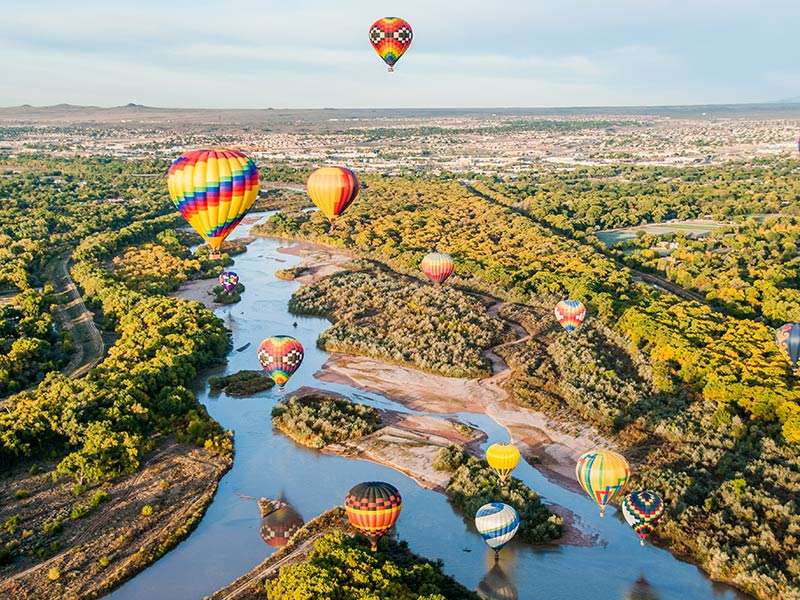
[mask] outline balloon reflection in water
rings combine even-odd
[[[660,597],[643,576],[641,576],[633,585],[624,596],[624,600],[661,600]]]
[[[271,546],[278,548],[283,547],[297,530],[304,525],[304,521],[302,517],[291,505],[281,500],[274,503],[274,509],[262,518],[260,531],[265,542]]]
[[[485,600],[518,600],[519,596],[516,588],[502,569],[499,564],[495,564],[487,573],[478,585],[477,592],[480,597]]]

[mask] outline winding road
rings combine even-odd
[[[83,376],[101,361],[105,352],[105,346],[102,336],[93,319],[93,314],[86,306],[81,295],[69,274],[69,266],[70,255],[65,253],[52,260],[45,269],[48,279],[53,283],[54,289],[53,295],[57,302],[57,318],[62,329],[69,330],[75,345],[73,355],[61,372],[74,378]]]

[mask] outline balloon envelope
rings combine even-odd
[[[345,499],[345,510],[351,525],[362,532],[370,539],[373,551],[377,549],[377,540],[394,526],[400,514],[402,506],[402,499],[400,493],[393,485],[383,482],[364,482],[355,486],[350,490]]]
[[[606,507],[621,490],[630,476],[630,466],[624,457],[617,453],[609,450],[594,450],[585,453],[579,457],[576,467],[576,478],[585,491],[600,507],[602,516]]]
[[[420,269],[433,283],[440,284],[447,280],[454,271],[454,263],[449,254],[439,253],[430,253],[421,260]]]
[[[354,172],[344,167],[324,167],[314,171],[309,177],[306,186],[307,192],[312,201],[329,220],[334,219],[350,206],[357,196],[360,189],[360,184]]]
[[[396,63],[409,47],[413,38],[413,32],[410,24],[401,18],[395,17],[384,17],[374,22],[370,28],[369,35],[370,42],[377,53],[386,62],[391,72]]]
[[[229,271],[223,271],[219,276],[218,281],[225,291],[229,293],[236,289],[239,282],[239,277],[235,272]]]
[[[586,316],[586,309],[581,301],[568,299],[559,302],[556,306],[554,311],[556,319],[565,330],[570,333],[576,330],[582,323]]]
[[[513,444],[492,444],[486,451],[486,459],[490,467],[498,473],[500,480],[504,482],[517,465],[520,459],[520,452]]]
[[[302,344],[292,336],[272,336],[262,341],[258,348],[257,353],[260,364],[267,374],[281,389],[300,366],[304,357],[304,350]]]
[[[255,163],[240,152],[233,150],[214,149],[191,151],[176,159],[169,168],[167,178],[169,192],[172,202],[192,228],[203,237],[215,252],[219,250],[224,240],[242,220],[254,203],[259,193],[259,174]]]
[[[302,516],[290,505],[284,502],[280,502],[278,508],[262,518],[261,525],[261,534],[266,543],[274,547],[281,547],[287,544],[291,537],[304,523]]]
[[[792,365],[795,367],[800,357],[800,323],[787,323],[776,330],[776,334],[775,339],[778,346],[790,360]]]
[[[519,528],[520,520],[516,510],[507,504],[499,502],[491,502],[479,508],[475,516],[475,525],[487,545],[497,552],[512,539]]]
[[[646,538],[651,534],[657,521],[661,518],[665,509],[663,499],[656,493],[648,490],[632,492],[624,498],[621,505],[624,518],[639,536],[643,543]]]

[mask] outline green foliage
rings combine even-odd
[[[152,515],[154,511],[154,510],[153,506],[149,504],[145,504],[142,508],[140,512],[143,517],[148,517]]]
[[[229,337],[221,322],[200,304],[161,296],[146,296],[116,279],[106,268],[107,260],[121,249],[152,238],[176,222],[171,214],[86,238],[74,252],[73,277],[90,300],[100,305],[108,322],[114,324],[118,337],[105,359],[84,378],[73,380],[51,372],[34,391],[18,394],[6,401],[8,410],[0,413],[0,460],[8,461],[51,454],[64,455],[55,474],[72,476],[77,483],[90,483],[136,470],[152,433],[160,430],[219,452],[230,452],[230,443],[217,424],[213,422],[188,389],[199,370],[219,361],[228,351]]]
[[[277,577],[266,582],[267,597],[271,600],[316,600],[320,598],[334,598],[341,600],[475,600],[479,597],[442,572],[442,562],[430,562],[411,553],[405,543],[398,544],[388,540],[382,544],[382,552],[374,553],[361,541],[349,537],[339,530],[322,537],[314,543],[314,548],[305,560],[281,568]]]
[[[243,370],[230,375],[210,377],[208,381],[210,389],[214,393],[224,391],[227,395],[237,397],[249,396],[264,391],[268,390],[274,386],[274,382],[260,371],[248,370]]]
[[[485,504],[495,501],[502,501],[514,507],[520,516],[521,522],[517,537],[523,541],[534,544],[546,543],[559,538],[563,532],[563,522],[562,518],[550,512],[542,502],[537,494],[518,479],[511,477],[502,485],[497,475],[486,462],[465,454],[460,448],[452,446],[440,450],[434,466],[438,469],[453,472],[445,494],[453,506],[468,519],[472,519],[479,508]]]
[[[486,374],[491,369],[482,352],[496,342],[503,332],[503,322],[487,315],[482,302],[449,286],[438,288],[415,279],[388,274],[375,265],[366,262],[362,270],[341,272],[299,289],[293,295],[288,308],[294,313],[324,315],[333,320],[335,324],[320,335],[318,345],[329,351],[363,354],[396,363],[409,364],[422,369],[450,376],[478,376]]]
[[[52,567],[48,569],[47,574],[47,578],[51,581],[56,581],[60,578],[61,574],[59,569],[56,567]]]
[[[320,393],[316,393],[300,397],[291,397],[286,401],[276,404],[272,410],[272,425],[300,444],[314,448],[321,448],[329,444],[362,437],[375,431],[382,425],[378,411],[371,407]]]

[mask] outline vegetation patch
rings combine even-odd
[[[559,516],[551,513],[541,501],[538,495],[520,480],[511,477],[502,485],[497,475],[484,461],[468,455],[459,446],[450,446],[439,451],[434,468],[451,473],[451,478],[445,492],[451,504],[466,518],[471,520],[480,507],[490,502],[501,501],[513,506],[522,520],[516,537],[523,541],[532,544],[546,543],[561,538],[563,531],[563,519]]]
[[[335,531],[325,535],[315,542],[313,550],[303,561],[282,567],[276,578],[267,580],[265,584],[267,596],[270,600],[286,599],[305,600],[315,600],[323,595],[333,598],[391,598],[395,600],[416,600],[421,598],[456,600],[478,600],[478,596],[461,585],[443,572],[443,562],[426,560],[412,553],[405,542],[396,543],[388,538],[381,543],[381,552],[371,553],[368,542],[361,538],[351,538],[341,531]]]
[[[223,391],[229,396],[240,397],[250,396],[260,392],[273,388],[274,382],[259,371],[251,370],[243,370],[233,374],[225,376],[210,377],[208,380],[211,392],[215,393]]]
[[[318,345],[325,350],[365,355],[395,363],[408,364],[417,368],[453,377],[483,376],[490,372],[490,364],[482,353],[504,334],[504,322],[488,315],[482,301],[448,286],[438,287],[410,278],[386,272],[373,263],[361,262],[360,270],[339,272],[295,291],[288,308],[294,313],[328,316],[335,324],[320,335]]]
[[[380,414],[374,408],[337,397],[317,392],[302,396],[294,396],[274,406],[272,412],[272,420],[273,426],[295,441],[305,446],[319,449],[331,444],[365,436],[377,430],[381,425]]]

